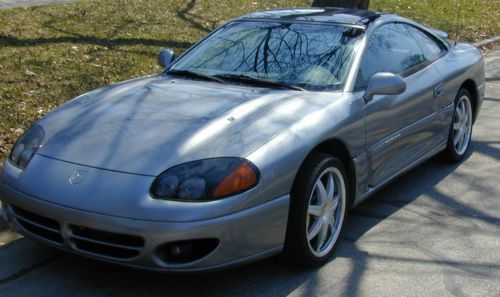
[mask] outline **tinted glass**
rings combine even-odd
[[[286,84],[291,84],[314,90],[339,90],[343,88],[353,54],[353,50],[363,31],[360,29],[343,26],[319,24],[261,22],[250,22],[246,21],[230,23],[208,38],[187,54],[172,66],[170,70],[185,70],[194,71],[208,75],[241,74]]]
[[[363,57],[358,75],[356,88],[364,88],[372,75],[378,72],[391,72],[405,76],[410,74],[418,66],[426,62],[424,55],[422,51],[416,42],[404,27],[402,24],[386,24],[376,29],[371,36],[369,40]]]
[[[409,25],[404,25],[419,44],[421,47],[427,60],[432,62],[438,59],[442,54],[444,47],[439,45],[434,39],[424,32],[419,29]]]

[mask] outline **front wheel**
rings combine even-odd
[[[453,117],[449,132],[447,147],[444,152],[445,157],[450,161],[455,162],[461,161],[464,157],[469,148],[471,139],[473,116],[471,96],[468,90],[464,89],[460,89],[456,97]]]
[[[345,168],[340,160],[327,154],[314,154],[305,161],[297,176],[295,183],[292,189],[289,215],[285,245],[285,252],[292,261],[308,266],[318,266],[327,262],[332,256],[338,244],[346,213],[348,188]]]

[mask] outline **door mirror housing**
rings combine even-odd
[[[400,75],[392,73],[386,72],[380,72],[375,74],[369,79],[367,87],[363,96],[366,102],[371,101],[374,95],[395,95],[403,93],[406,89],[406,84],[404,80]]]
[[[175,56],[174,52],[170,49],[162,49],[159,54],[158,59],[159,64],[164,68],[168,68],[171,65],[175,58]]]

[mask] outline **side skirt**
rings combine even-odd
[[[394,175],[385,180],[378,185],[374,187],[369,187],[368,185],[368,190],[364,193],[356,197],[352,207],[356,206],[365,200],[370,196],[385,186],[398,177],[402,175],[421,164],[428,160],[442,151],[446,148],[446,142],[445,142],[434,149],[402,170]]]

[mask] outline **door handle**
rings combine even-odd
[[[441,97],[444,96],[444,92],[443,83],[441,83],[437,85],[434,89],[433,94],[434,98],[436,98],[436,99]]]

